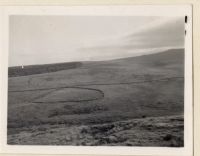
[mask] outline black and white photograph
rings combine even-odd
[[[179,147],[184,147],[184,53],[185,25],[186,17],[140,16],[61,16],[45,15],[41,16],[31,15],[14,15],[9,17],[9,57],[8,80],[8,121],[7,144],[12,145],[64,145],[87,146],[134,146]]]

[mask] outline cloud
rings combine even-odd
[[[155,53],[163,51],[169,49],[183,48],[184,46],[184,18],[182,17],[168,17],[164,18],[161,18],[150,23],[140,27],[137,29],[112,39],[105,39],[99,43],[97,42],[95,46],[88,47],[80,49],[78,50],[82,52],[91,54],[91,59],[96,61],[114,59],[126,57],[130,57],[137,56],[145,54]]]
[[[137,48],[151,48],[170,47],[184,47],[184,19],[182,16],[181,18],[177,18],[161,19],[143,27],[137,30],[131,34],[127,36],[126,41],[135,46]]]
[[[10,66],[34,64],[41,64],[61,62],[82,61],[97,61],[114,59],[126,57],[130,57],[158,52],[172,48],[184,48],[184,17],[172,17],[150,16],[119,16],[115,17],[107,16],[96,17],[92,16],[79,16],[81,17],[73,16],[12,16],[10,19],[10,25],[9,64]]]

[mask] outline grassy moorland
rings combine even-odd
[[[8,98],[8,144],[39,144],[50,145],[54,144],[59,145],[116,145],[139,146],[183,146],[183,123],[184,101],[184,49],[173,49],[165,52],[129,58],[108,61],[71,63],[56,64],[35,66],[26,66],[22,69],[15,67],[9,69]]]
[[[11,77],[23,76],[30,75],[46,73],[59,71],[61,70],[65,70],[75,68],[81,66],[81,63],[79,62],[72,62],[68,63],[59,63],[53,64],[37,65],[30,65],[25,67],[27,68],[23,68],[23,71],[21,66],[10,67],[8,71],[8,76]]]

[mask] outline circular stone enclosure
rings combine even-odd
[[[102,91],[97,89],[88,88],[76,87],[67,87],[69,88],[64,88],[58,89],[40,98],[35,101],[37,103],[48,103],[65,102],[78,102],[91,101],[98,100],[104,97],[104,95]]]

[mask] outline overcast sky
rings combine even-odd
[[[143,17],[123,16],[119,17],[101,16],[96,17],[94,16],[10,16],[10,29],[9,60],[9,66],[27,65],[34,64],[41,64],[76,61],[96,61],[113,59],[126,57],[130,57],[160,51],[169,48],[184,48],[184,17]]]

